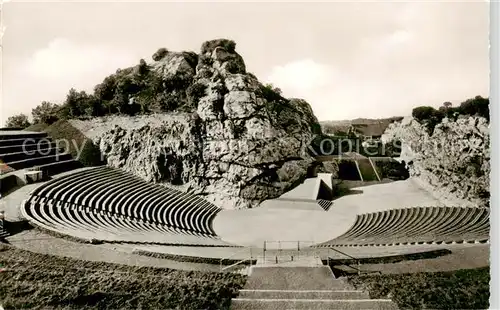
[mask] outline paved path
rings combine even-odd
[[[51,236],[36,230],[29,230],[7,238],[10,244],[18,248],[33,252],[73,258],[91,261],[98,261],[136,266],[146,266],[186,270],[193,270],[219,272],[221,266],[215,265],[180,262],[139,255],[131,253],[131,249],[112,244],[95,245],[79,243]]]

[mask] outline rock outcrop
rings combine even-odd
[[[245,208],[255,206],[263,200],[277,197],[302,182],[313,159],[308,153],[307,149],[314,136],[321,133],[320,126],[308,103],[300,99],[287,99],[271,88],[264,86],[251,74],[247,73],[243,59],[234,51],[234,47],[228,40],[215,40],[204,43],[200,56],[193,53],[170,53],[151,65],[165,81],[175,80],[188,82],[186,96],[179,94],[179,98],[189,97],[190,109],[172,113],[170,118],[138,128],[127,129],[123,126],[116,126],[97,138],[102,153],[107,160],[108,165],[129,171],[151,182],[163,182],[184,186],[187,191],[198,194],[224,208]]]
[[[424,126],[409,116],[399,123],[391,124],[382,137],[383,142],[392,143],[399,140],[402,146],[401,157],[408,165],[410,176],[415,180],[425,189],[432,193],[445,205],[474,206],[489,206],[490,158],[490,145],[489,124],[485,118],[473,116],[461,116],[454,122],[446,118],[435,127],[434,131],[431,136]]]

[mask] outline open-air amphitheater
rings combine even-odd
[[[318,174],[279,198],[265,201],[257,208],[238,210],[224,210],[200,197],[157,184],[152,184],[121,170],[104,166],[82,168],[71,156],[58,150],[56,144],[49,141],[46,134],[22,131],[1,131],[0,136],[0,158],[4,164],[2,179],[2,211],[6,212],[1,234],[14,246],[43,253],[80,258],[79,254],[65,253],[60,249],[29,248],[42,236],[58,246],[57,239],[77,246],[84,242],[96,247],[119,251],[126,263],[126,257],[158,258],[178,255],[210,259],[214,262],[209,270],[217,272],[235,272],[249,276],[243,289],[232,299],[231,308],[239,309],[397,309],[397,305],[389,299],[371,299],[367,292],[356,290],[338,275],[339,270],[356,274],[380,272],[375,265],[365,269],[359,259],[422,253],[442,249],[472,253],[489,246],[489,209],[440,206],[436,199],[407,180],[354,188],[359,192],[332,200],[319,192],[331,191],[332,179],[326,174]],[[37,230],[9,231],[9,224],[28,221]],[[486,260],[472,256],[472,267],[480,266]],[[341,266],[334,265],[337,260],[348,260]],[[445,260],[436,270],[445,270]],[[192,262],[181,268],[196,268]],[[103,256],[92,259],[107,261]]]

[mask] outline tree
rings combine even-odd
[[[37,124],[38,123],[52,124],[58,120],[57,112],[60,107],[56,104],[51,103],[46,101],[43,101],[42,103],[33,109],[32,110],[33,123]]]
[[[444,102],[443,105],[446,109],[449,109],[452,105],[452,103],[448,101],[446,102]]]
[[[436,111],[433,107],[427,106],[420,106],[422,107],[417,107],[412,110],[412,115],[415,119],[419,121],[428,120],[432,118]]]
[[[4,127],[11,128],[23,128],[23,129],[31,125],[28,119],[28,116],[24,114],[19,114],[17,115],[11,116],[7,119],[6,126]]]

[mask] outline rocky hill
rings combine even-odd
[[[126,170],[149,181],[183,186],[187,191],[201,195],[220,206],[227,208],[243,208],[255,206],[263,200],[277,197],[301,182],[305,177],[313,158],[307,153],[307,148],[315,135],[321,133],[321,128],[308,103],[300,99],[287,99],[270,86],[262,85],[253,74],[247,72],[243,59],[235,50],[234,42],[227,40],[214,40],[203,43],[200,55],[192,52],[171,52],[161,49],[153,56],[154,62],[123,70],[117,73],[138,85],[141,74],[149,79],[156,79],[163,88],[163,92],[148,93],[148,89],[127,94],[128,105],[121,105],[122,113],[134,106],[139,109],[158,108],[162,114],[137,117],[100,117],[85,121],[72,121],[73,125],[94,141],[107,161],[108,165]],[[100,97],[106,97],[106,81],[95,88]],[[171,111],[165,113],[165,105]]]
[[[489,206],[490,158],[490,145],[489,124],[486,118],[478,116],[461,115],[457,119],[443,118],[435,127],[431,133],[423,122],[423,124],[412,117],[407,117],[400,122],[389,125],[389,126],[382,138],[384,142],[389,143],[400,140],[402,144],[401,158],[407,163],[411,176],[424,188],[428,190],[446,205],[471,206]]]

